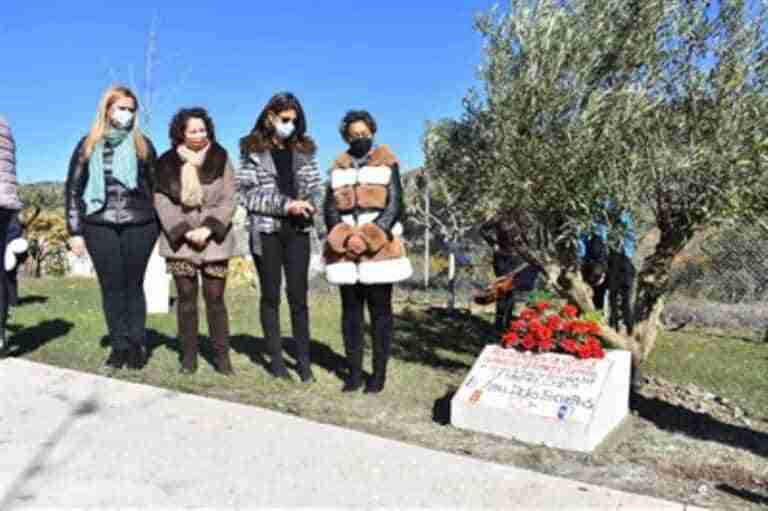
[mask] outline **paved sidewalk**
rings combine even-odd
[[[28,507],[154,507],[161,508],[198,507],[334,507],[407,507],[537,509],[684,510],[684,505],[617,491],[417,447],[269,411],[51,367],[16,359],[0,360],[0,508],[4,510]]]

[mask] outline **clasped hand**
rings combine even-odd
[[[357,235],[352,235],[347,242],[347,247],[350,252],[357,256],[361,255],[367,250],[367,246],[365,242],[361,237]]]
[[[199,228],[188,231],[185,235],[186,240],[192,244],[198,247],[204,247],[212,233],[209,227],[201,227]]]
[[[288,208],[288,214],[294,216],[302,216],[305,218],[311,218],[315,211],[314,206],[310,202],[302,200],[294,200],[289,203]]]

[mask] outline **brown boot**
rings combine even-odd
[[[225,375],[234,375],[234,371],[230,360],[229,331],[228,312],[223,297],[225,284],[225,280],[203,275],[203,293],[206,304],[206,311],[210,336],[212,340],[215,355],[214,362],[216,371]]]
[[[195,320],[194,324],[195,332],[187,331],[182,332],[180,327],[180,333],[182,348],[182,362],[180,372],[187,374],[191,374],[196,372],[198,368],[198,363],[199,341],[197,331],[197,323]],[[182,330],[187,330],[186,328]]]
[[[224,375],[230,376],[236,374],[232,366],[228,349],[222,353],[217,353],[215,360],[215,367],[216,371]]]
[[[185,348],[184,350],[180,372],[184,374],[192,374],[196,372],[198,368],[198,354],[197,350],[187,349]]]
[[[198,333],[199,323],[197,301],[197,281],[190,278],[177,276],[176,281],[179,294],[177,305],[177,316],[178,334],[182,356],[181,373],[190,374],[197,370],[199,345]]]

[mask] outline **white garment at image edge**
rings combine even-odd
[[[28,242],[22,238],[16,238],[9,243],[5,250],[4,265],[6,271],[12,271],[16,266],[18,261],[17,256],[27,251],[29,247]]]

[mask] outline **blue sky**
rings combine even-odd
[[[319,144],[318,160],[324,170],[343,146],[337,132],[338,121],[348,108],[369,108],[380,124],[378,142],[390,144],[401,157],[403,169],[413,168],[422,162],[420,139],[425,121],[460,114],[462,97],[476,81],[476,70],[481,61],[481,39],[472,27],[473,15],[495,4],[487,0],[449,1],[308,1],[276,2],[206,1],[141,1],[126,2],[5,0],[0,17],[0,111],[9,118],[18,143],[18,174],[22,182],[64,179],[71,151],[92,122],[100,93],[113,82],[113,72],[121,82],[129,82],[133,67],[139,86],[148,28],[156,11],[159,16],[156,85],[159,93],[150,134],[159,151],[167,150],[167,122],[178,107],[199,105],[208,108],[215,120],[219,140],[235,156],[238,138],[250,130],[267,99],[278,90],[291,90],[301,98],[308,116],[309,130]]]

